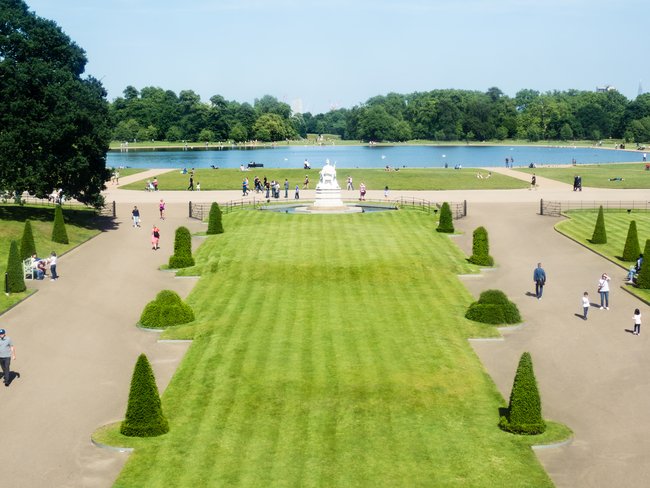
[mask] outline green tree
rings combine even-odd
[[[20,246],[20,256],[23,260],[30,257],[36,253],[36,249],[31,223],[28,218],[25,223]]]
[[[622,256],[622,259],[629,262],[634,261],[637,259],[640,253],[640,247],[638,238],[636,221],[632,220],[630,223]]]
[[[644,258],[642,262],[641,268],[638,273],[637,280],[637,286],[642,289],[650,289],[650,239],[648,239],[645,244],[644,253],[643,252]]]
[[[20,257],[18,246],[18,243],[13,239],[10,244],[10,249],[8,257],[7,270],[6,269],[8,284],[8,289],[10,293],[17,293],[25,291],[26,287],[24,279],[23,261]]]
[[[499,425],[504,430],[518,434],[534,435],[543,433],[547,428],[542,416],[541,405],[541,401],[534,372],[530,353],[524,352],[521,357],[519,363],[515,376],[509,404],[506,416],[502,417]]]
[[[437,228],[437,232],[448,233],[453,233],[454,231],[453,219],[450,207],[448,203],[444,202],[441,207],[440,212],[440,217],[439,224]]]
[[[122,422],[120,430],[123,435],[134,437],[152,437],[164,434],[169,431],[168,421],[164,415],[160,398],[153,371],[146,355],[141,354],[136,363],[132,377],[125,420]]]
[[[238,123],[233,126],[230,132],[229,137],[231,139],[235,142],[243,142],[248,140],[248,132],[243,124]]]
[[[482,266],[493,266],[494,262],[493,258],[489,254],[489,243],[487,230],[483,227],[477,227],[473,233],[473,254],[468,260],[473,263]]]
[[[54,221],[51,240],[57,243],[68,244],[69,242],[62,209],[60,205],[55,206]]]
[[[219,234],[224,232],[222,221],[222,213],[219,206],[217,202],[213,202],[210,209],[209,216],[208,228],[206,233],[209,235],[215,234]]]
[[[253,127],[255,138],[262,141],[276,141],[283,140],[290,135],[284,120],[278,115],[274,113],[265,113],[258,118]]]
[[[105,91],[100,82],[92,77],[82,77],[87,60],[83,50],[77,45],[53,22],[36,16],[23,0],[4,0],[0,5],[0,128],[0,188],[32,193],[40,198],[50,194],[53,188],[62,188],[66,195],[88,204],[100,204],[102,200],[101,191],[110,175],[106,165],[106,154],[111,135],[108,105]]]
[[[177,228],[175,233],[174,254],[169,259],[169,267],[175,269],[184,268],[192,266],[195,264],[194,260],[192,256],[191,237],[190,231],[185,227],[182,226]]]
[[[607,238],[605,224],[604,215],[604,211],[602,205],[599,208],[599,210],[594,230],[591,241],[594,244],[603,244],[607,243]]]

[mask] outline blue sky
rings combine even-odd
[[[645,91],[650,91],[650,29],[645,24],[650,16],[650,3],[644,0],[489,0],[375,0],[371,1],[257,0],[25,0],[35,14],[55,21],[74,41],[86,50],[89,61],[86,72],[102,80],[111,100],[120,95],[126,86],[157,86],[177,92],[191,88],[206,101],[216,93],[231,101],[250,102],[268,93],[289,104],[301,99],[304,112],[320,113],[332,107],[351,107],[377,95],[451,88],[485,91],[494,85],[512,97],[522,87],[541,91],[571,89],[594,90],[596,86],[611,84],[630,99],[636,97],[641,80]]]

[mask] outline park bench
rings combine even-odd
[[[34,277],[34,270],[32,266],[32,263],[31,258],[28,258],[23,261],[23,265],[24,277],[26,279],[33,279]]]

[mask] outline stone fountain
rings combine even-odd
[[[319,182],[316,187],[315,199],[313,208],[323,210],[327,209],[336,210],[343,210],[347,208],[344,204],[341,198],[341,189],[336,178],[336,169],[334,165],[331,165],[329,160],[328,159],[320,172]]]

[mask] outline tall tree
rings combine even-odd
[[[72,41],[54,22],[36,16],[22,0],[0,0],[0,128],[0,187],[20,192],[27,191],[40,197],[47,195],[55,188],[62,188],[64,193],[85,203],[96,204],[102,202],[100,193],[109,174],[106,164],[106,154],[110,137],[110,126],[105,91],[100,82],[92,77],[82,77],[87,60],[84,51]]]

